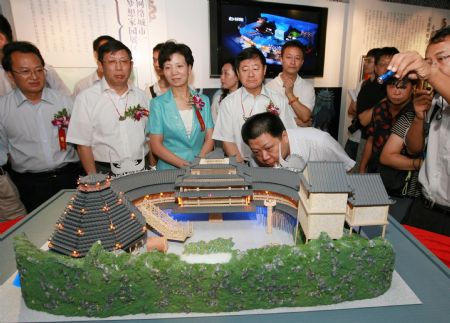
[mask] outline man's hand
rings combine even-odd
[[[285,93],[288,98],[288,100],[294,96],[293,90],[295,81],[286,76],[282,73],[281,73],[280,77],[283,83],[283,87],[285,88]]]
[[[407,52],[395,54],[390,62],[388,69],[396,72],[395,77],[402,80],[407,74],[409,78],[414,79],[428,79],[433,72],[432,64],[423,58],[421,55],[414,51],[407,51]]]
[[[414,94],[414,99],[413,101],[415,113],[416,118],[420,120],[424,120],[426,116],[426,112],[430,109],[432,102],[432,98],[429,91],[424,89],[422,90],[416,90]]]

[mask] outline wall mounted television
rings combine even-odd
[[[266,57],[267,65],[266,77],[273,78],[281,71],[281,64],[279,60],[282,45],[289,40],[298,40],[307,48],[303,66],[299,73],[303,77],[318,77],[323,75],[328,8],[268,2],[253,0],[210,0],[209,6],[210,14],[210,39],[211,77],[220,77],[220,67],[223,62],[233,58],[243,49],[250,46],[254,46],[261,50]]]

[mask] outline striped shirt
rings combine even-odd
[[[405,140],[406,134],[415,116],[415,112],[410,110],[400,116],[400,117],[391,129],[391,133],[395,134],[404,140]],[[406,195],[410,197],[415,197],[420,196],[421,190],[421,186],[418,180],[419,171],[413,170],[411,173],[411,179],[408,186],[407,190]],[[407,153],[404,145],[400,153],[405,156],[410,157]]]

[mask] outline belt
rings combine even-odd
[[[79,162],[74,162],[76,163],[69,163],[62,167],[53,170],[41,172],[31,173],[33,172],[29,172],[21,173],[15,172],[13,173],[17,176],[39,177],[56,177],[63,174],[69,173],[79,167]]]
[[[102,162],[96,161],[94,162],[99,165],[104,167],[109,168],[111,167],[111,163],[106,162]],[[112,165],[116,167],[120,166],[120,163],[112,163]],[[134,160],[138,163],[142,162],[142,159],[137,159],[139,160]]]
[[[110,168],[111,166],[111,164],[106,162],[103,162],[95,161],[95,164],[97,164],[101,166],[106,168]],[[113,163],[114,166],[116,166],[118,165]]]
[[[449,207],[435,203],[433,201],[426,199],[428,198],[423,197],[423,203],[424,207],[428,209],[437,211],[438,212],[446,215],[450,215],[450,207]]]

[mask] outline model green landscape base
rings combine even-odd
[[[394,265],[394,252],[390,243],[382,238],[367,240],[356,235],[333,241],[323,233],[320,238],[305,245],[295,246],[281,245],[243,251],[234,250],[230,262],[223,264],[189,264],[181,260],[178,255],[155,252],[134,255],[126,253],[116,254],[105,251],[99,243],[95,243],[85,258],[77,259],[38,249],[23,236],[16,238],[15,247],[18,270],[21,276],[22,295],[28,308],[51,313],[70,316],[89,316],[102,317],[140,313],[227,312],[244,310],[321,305],[376,297],[387,291],[390,287]]]

